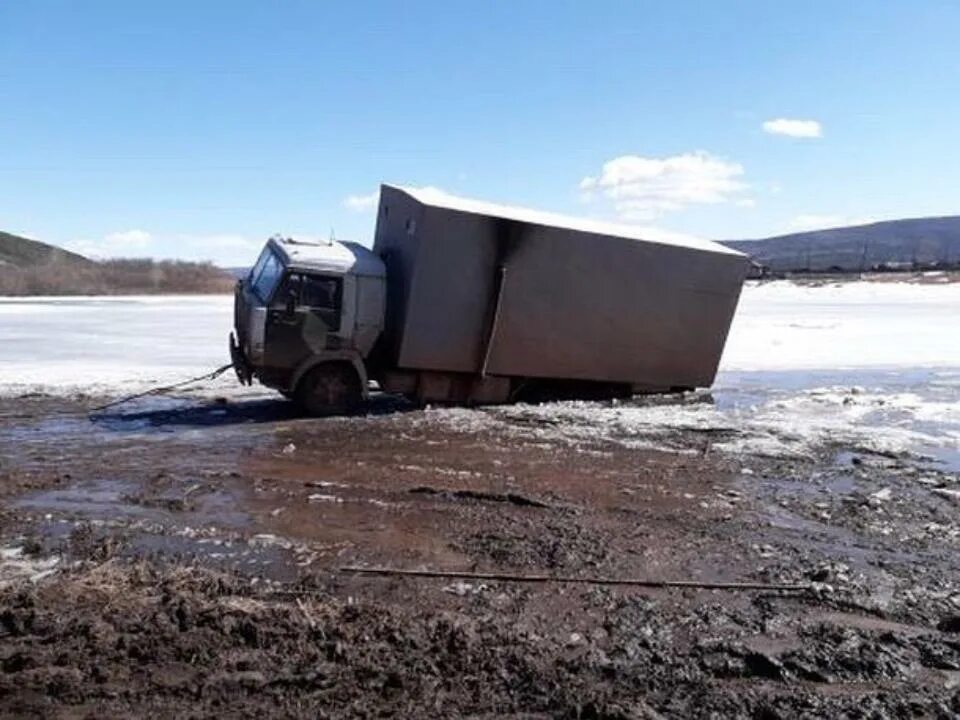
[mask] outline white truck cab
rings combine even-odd
[[[231,354],[240,380],[249,384],[253,377],[295,399],[315,413],[343,412],[366,397],[368,380],[364,361],[383,329],[386,294],[386,270],[379,256],[359,244],[339,241],[307,242],[276,237],[269,239],[250,273],[238,282],[235,292],[235,334],[230,337]]]

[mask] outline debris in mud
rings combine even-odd
[[[747,676],[758,677],[774,680],[784,680],[787,673],[781,661],[767,654],[759,652],[751,652],[744,656],[743,660]]]
[[[892,496],[892,492],[891,488],[887,487],[870,494],[869,498],[873,501],[879,502],[881,503],[890,500]]]
[[[478,594],[487,590],[489,586],[484,583],[469,583],[462,580],[458,580],[442,588],[442,591],[459,596],[474,595]]]
[[[943,618],[937,625],[938,629],[944,632],[955,633],[960,633],[960,615],[951,615]]]
[[[825,583],[847,583],[851,580],[849,575],[850,567],[844,563],[837,562],[824,562],[819,564],[816,568],[807,573],[807,577],[814,582]]]
[[[449,499],[464,499],[493,502],[502,502],[524,507],[551,508],[550,504],[514,493],[501,493],[463,489],[457,490],[439,489],[427,486],[418,486],[408,491],[413,494],[434,495]]]
[[[960,490],[945,488],[934,488],[931,492],[936,495],[960,503]]]
[[[307,496],[308,501],[313,502],[344,503],[344,498],[335,495],[320,493],[314,493]]]
[[[304,482],[305,487],[322,488],[345,488],[350,487],[346,484],[333,481],[317,480],[308,480]]]
[[[0,548],[0,589],[24,580],[34,583],[39,582],[56,572],[60,563],[60,558],[56,556],[44,557],[37,557],[27,552],[25,546]]]
[[[515,521],[504,523],[502,530],[477,532],[466,537],[453,545],[457,550],[475,558],[483,558],[496,565],[508,567],[532,567],[550,569],[581,569],[585,567],[601,567],[611,559],[611,547],[599,534],[576,525],[574,521],[538,523],[527,531],[522,530],[526,523]]]

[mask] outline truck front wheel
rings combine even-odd
[[[311,370],[300,380],[295,392],[295,401],[311,415],[325,416],[351,413],[357,408],[361,400],[361,390],[357,374],[353,368],[345,363],[326,363]]]

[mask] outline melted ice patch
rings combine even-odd
[[[868,380],[872,384],[816,384],[827,378],[806,374],[766,377],[755,385],[738,378],[723,378],[733,384],[722,385],[714,392],[681,396],[643,398],[617,403],[575,401],[493,407],[481,410],[451,409],[428,411],[421,421],[440,424],[445,430],[470,433],[481,431],[502,432],[531,442],[558,442],[568,444],[613,443],[632,448],[689,448],[689,434],[701,434],[712,450],[733,454],[745,453],[773,457],[805,457],[841,445],[867,452],[897,455],[916,454],[933,457],[952,469],[960,470],[960,387],[932,382],[940,374],[933,371],[922,373],[852,373],[846,380]]]

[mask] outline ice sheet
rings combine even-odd
[[[784,456],[809,453],[836,440],[883,452],[920,451],[960,465],[960,284],[854,283],[805,288],[785,281],[746,285],[714,389],[690,402],[639,402],[612,406],[599,403],[556,403],[538,407],[520,406],[482,410],[454,409],[426,412],[423,422],[440,422],[470,431],[497,423],[551,441],[578,441],[600,438],[639,446],[662,445],[675,429],[710,430],[713,449],[734,453],[744,450]],[[226,339],[232,325],[232,296],[0,299],[0,395],[29,392],[122,394],[204,373],[228,362]],[[202,392],[238,396],[245,394],[229,374]]]
[[[6,395],[29,391],[64,392],[127,392],[204,373],[228,362],[227,338],[232,322],[232,296],[227,296],[0,298],[0,392]]]
[[[47,389],[136,388],[197,374],[228,362],[226,339],[232,324],[232,296],[134,296],[116,297],[0,298],[0,392],[42,387]],[[804,287],[784,281],[746,284],[721,363],[721,374],[745,371],[960,367],[960,284],[924,285],[901,283],[847,283],[818,287]]]
[[[809,369],[960,367],[960,284],[932,284],[849,282],[817,287],[802,286],[786,281],[749,283],[745,286],[721,363],[721,370],[786,370]]]

